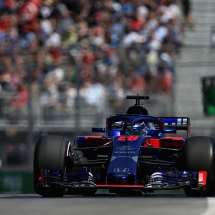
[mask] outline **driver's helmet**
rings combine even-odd
[[[139,122],[141,123],[135,123],[135,125],[133,127],[133,134],[136,135],[145,135],[146,133],[146,126],[144,122]]]
[[[131,129],[131,125],[128,123],[124,123],[123,132],[123,134],[128,135],[132,135],[130,134],[137,135],[147,135],[150,129],[150,126],[148,124],[150,123],[146,122],[140,121],[142,122],[136,122],[133,126],[132,131]]]

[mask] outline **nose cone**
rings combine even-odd
[[[135,182],[135,175],[133,174],[128,173],[126,174],[121,175],[119,174],[113,174],[111,173],[107,175],[107,183],[110,184],[134,184]]]

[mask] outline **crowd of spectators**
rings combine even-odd
[[[0,88],[1,100],[5,94],[13,93],[12,104],[14,108],[18,108],[23,111],[29,100],[28,94],[31,93],[31,99],[38,98],[39,104],[46,109],[48,113],[56,108],[65,112],[71,112],[76,96],[80,95],[87,104],[101,108],[102,99],[108,99],[117,107],[125,94],[171,94],[174,76],[174,64],[183,41],[183,32],[181,22],[180,0],[69,0],[0,0]]]

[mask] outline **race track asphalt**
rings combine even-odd
[[[62,198],[44,198],[34,194],[0,194],[0,215],[56,215],[107,215],[146,215],[215,215],[215,198],[203,198],[205,197],[197,198],[188,198],[182,193],[178,194],[172,193],[165,193],[145,194],[141,196],[118,196],[111,194],[99,194],[92,197],[74,196],[65,196]]]

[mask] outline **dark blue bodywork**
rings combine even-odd
[[[123,140],[118,137],[113,138],[113,150],[109,165],[107,172],[107,183],[111,181],[109,181],[110,174],[113,178],[114,176],[114,181],[112,181],[112,183],[117,182],[122,182],[127,183],[128,181],[131,183],[135,183],[137,182],[136,177],[137,169],[137,165],[139,153],[139,149],[141,148],[144,137],[140,136],[134,141],[135,140],[129,140],[129,137],[125,137]]]

